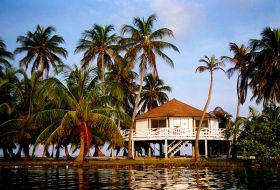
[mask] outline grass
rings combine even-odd
[[[135,160],[121,159],[110,159],[104,160],[88,159],[83,162],[83,164],[77,164],[72,160],[60,160],[54,159],[56,160],[45,159],[25,161],[5,162],[0,162],[0,168],[11,168],[46,167],[57,168],[61,167],[62,168],[77,167],[100,168],[124,168],[128,169],[147,168],[161,168],[184,167],[189,167],[193,168],[198,167],[213,167],[234,168],[245,167],[245,162],[241,161],[237,161],[222,159],[205,159],[199,162],[195,162],[192,158],[171,158],[167,159],[153,158],[136,158]]]

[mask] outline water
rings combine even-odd
[[[57,168],[20,168],[16,169],[0,169],[0,190],[13,189],[98,189],[168,189],[172,190],[187,189],[244,189],[250,189],[254,190],[261,189],[280,189],[280,172],[276,170],[264,169],[237,169],[233,170],[227,169],[216,169],[204,168],[200,169],[178,168],[168,168],[157,169],[151,168],[138,170],[128,169],[95,169],[71,168],[67,169]]]

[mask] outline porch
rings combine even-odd
[[[148,128],[150,129],[140,130],[133,130],[133,140],[137,140],[137,141],[141,140],[145,141],[146,140],[166,140],[164,139],[171,140],[195,140],[196,136],[196,131],[194,131],[188,128]],[[213,130],[206,128],[201,128],[199,139],[202,140],[208,139],[209,140],[227,140],[225,132],[226,132],[226,129],[219,128],[214,130]],[[121,131],[124,139],[126,141],[128,141],[129,135],[129,129],[127,129]]]
[[[135,149],[135,144],[141,142],[145,142],[151,144],[158,143],[160,147],[160,154],[163,154],[165,158],[172,157],[185,146],[190,143],[192,144],[192,152],[194,152],[194,143],[196,136],[196,131],[193,131],[187,128],[151,128],[147,130],[133,130],[132,143],[132,150],[135,156],[137,156],[137,152]],[[204,152],[205,157],[208,158],[208,152],[213,146],[209,147],[207,142],[216,142],[213,144],[219,144],[218,142],[228,141],[225,135],[226,129],[219,128],[215,130],[211,130],[207,128],[202,128],[200,134],[199,138],[200,142],[200,149],[202,146],[204,150],[200,150],[200,152]],[[122,134],[125,141],[129,141],[129,130],[121,130]],[[149,148],[145,151],[147,156],[151,157],[151,149],[149,145]]]

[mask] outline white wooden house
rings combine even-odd
[[[200,110],[175,99],[172,100],[162,105],[136,117],[135,128],[133,132],[133,152],[136,143],[142,142],[151,143],[159,143],[162,152],[166,158],[174,156],[180,149],[190,143],[192,144],[192,150],[194,153],[194,143],[196,135],[196,130],[203,112]],[[225,144],[229,144],[229,140],[225,138],[225,129],[219,127],[219,121],[208,113],[206,113],[203,123],[199,138],[202,150],[199,151],[207,157],[208,157],[208,152],[213,153],[220,154],[221,142]],[[128,140],[128,129],[122,133],[126,142]],[[147,150],[145,154],[151,156],[150,150]],[[165,149],[163,151],[162,145]]]

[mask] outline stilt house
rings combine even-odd
[[[162,105],[136,117],[135,126],[133,133],[132,142],[134,154],[137,156],[135,148],[139,144],[148,144],[147,149],[143,151],[147,156],[151,156],[152,152],[153,152],[151,144],[159,144],[159,154],[165,156],[165,158],[172,157],[187,145],[192,145],[192,156],[194,152],[194,143],[199,122],[203,112],[200,110],[175,99],[172,100]],[[224,154],[228,151],[223,147],[228,147],[230,141],[225,136],[225,129],[219,127],[219,121],[214,117],[207,113],[206,114],[202,126],[199,139],[200,143],[200,154],[206,157],[213,155],[219,155]],[[123,131],[125,141],[128,141],[128,130]]]

